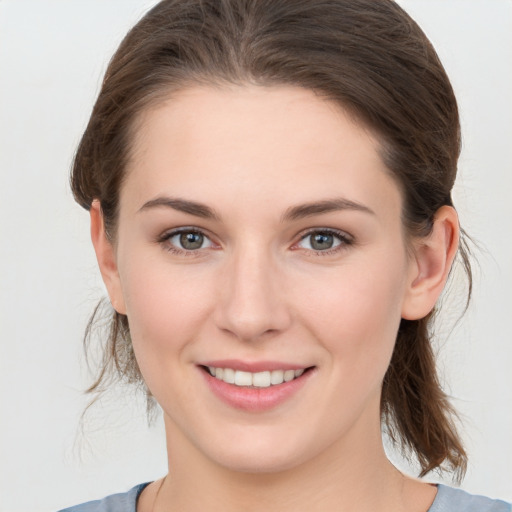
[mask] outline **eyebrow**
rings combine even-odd
[[[282,222],[293,220],[297,220],[316,215],[345,210],[352,210],[364,212],[372,215],[376,215],[374,211],[368,207],[362,204],[343,198],[334,198],[325,200],[308,203],[288,208],[282,217]]]
[[[219,220],[220,216],[211,208],[201,203],[189,200],[179,198],[165,197],[158,197],[145,203],[138,211],[139,212],[155,208],[165,207],[206,219]]]
[[[365,205],[343,198],[335,198],[302,204],[288,208],[281,218],[281,222],[298,220],[312,216],[338,211],[347,210],[353,210],[375,215],[375,212]],[[147,202],[138,210],[139,212],[155,208],[166,207],[202,218],[216,220],[220,220],[221,217],[215,211],[215,210],[204,204],[197,202],[180,198],[164,197],[158,197]]]

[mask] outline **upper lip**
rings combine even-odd
[[[204,361],[199,363],[200,366],[208,366],[218,368],[227,368],[254,373],[265,371],[284,370],[294,370],[305,369],[312,365],[307,365],[288,363],[276,361],[245,361],[233,359],[224,359],[222,360],[214,360]]]

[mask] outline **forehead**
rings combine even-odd
[[[338,149],[343,150],[357,139],[361,142],[378,147],[377,140],[366,127],[359,123],[337,104],[321,97],[310,90],[292,86],[277,86],[234,85],[221,87],[191,87],[180,90],[154,107],[143,111],[136,125],[134,143],[135,154],[154,143],[157,130],[164,137],[172,134],[174,145],[201,143],[203,150],[212,150],[222,144],[223,150],[241,148],[247,156],[251,140],[274,149],[273,154],[293,148],[294,152],[307,151],[321,147],[325,149],[336,138]],[[259,149],[256,145],[252,145],[255,151]],[[325,138],[329,132],[333,136]],[[339,133],[344,127],[344,134]]]
[[[379,143],[369,130],[357,122],[335,103],[322,99],[311,91],[296,87],[233,86],[222,88],[196,87],[183,90],[142,114],[135,130],[132,157],[128,166],[126,186],[141,202],[159,194],[194,196],[193,199],[203,202],[213,201],[217,193],[235,197],[244,196],[246,201],[275,203],[287,200],[299,202],[336,195],[347,196],[351,200],[379,203],[385,186],[387,194],[394,188],[395,199],[399,199],[398,191],[379,155]]]

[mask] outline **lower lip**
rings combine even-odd
[[[308,370],[299,377],[288,382],[263,388],[243,387],[227,383],[214,377],[202,368],[199,368],[212,392],[221,400],[228,405],[234,408],[250,412],[263,412],[274,408],[288,400],[303,387],[313,373],[313,369]]]

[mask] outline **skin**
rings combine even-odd
[[[379,405],[382,381],[390,360],[400,318],[417,319],[428,314],[442,290],[459,241],[456,211],[444,206],[437,213],[431,236],[415,241],[405,236],[401,220],[401,193],[379,156],[379,140],[335,105],[319,98],[311,91],[293,87],[239,86],[219,89],[200,87],[186,89],[142,115],[138,123],[127,175],[120,193],[120,215],[115,243],[106,240],[98,201],[91,210],[91,233],[102,274],[115,309],[128,316],[136,358],[147,385],[163,409],[170,471],[166,478],[147,487],[137,504],[139,512],[154,510],[280,510],[426,511],[434,498],[436,488],[401,475],[388,461],[382,446]],[[269,411],[254,413],[228,406],[210,392],[198,363],[226,358],[247,361],[271,360],[315,368],[302,388],[289,399]],[[335,199],[350,200],[350,207],[282,220],[292,207]],[[200,203],[215,211],[216,218],[206,218],[153,202],[166,198],[179,198]],[[171,231],[191,227],[205,234],[201,248],[186,251]],[[339,231],[330,250],[313,250],[311,232]]]

